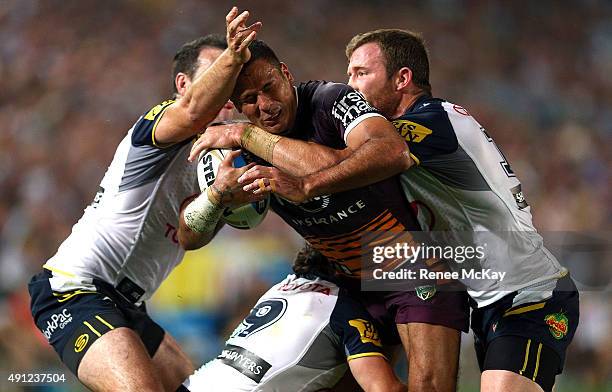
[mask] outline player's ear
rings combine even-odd
[[[175,81],[175,86],[179,96],[184,96],[188,88],[189,84],[189,77],[185,74],[180,72],[176,74]]]
[[[294,79],[286,64],[282,62],[280,64],[281,73],[288,79],[291,84],[293,84],[294,80]]]
[[[403,90],[409,86],[409,85],[412,81],[412,71],[407,67],[403,67],[395,73],[395,81],[396,89],[399,91]]]

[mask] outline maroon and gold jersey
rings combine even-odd
[[[405,241],[405,232],[421,230],[404,196],[398,177],[393,177],[371,185],[330,195],[319,196],[300,204],[295,204],[274,194],[270,201],[272,209],[310,243],[316,249],[326,256],[342,274],[355,277],[361,277],[361,263],[362,255],[366,255],[373,246],[391,245],[401,236]],[[346,148],[346,137],[360,122],[369,117],[381,115],[369,105],[363,96],[345,84],[317,81],[303,83],[296,89],[298,102],[297,116],[294,127],[285,134],[294,138],[311,141],[337,149]],[[396,266],[388,263],[384,267],[389,268]],[[368,237],[367,244],[363,239]]]

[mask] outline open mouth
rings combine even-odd
[[[271,126],[275,125],[280,117],[281,112],[280,109],[277,113],[271,116],[269,116],[262,120],[262,123],[266,126]]]

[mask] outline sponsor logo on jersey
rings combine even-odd
[[[87,345],[89,341],[89,335],[85,333],[85,334],[80,335],[76,340],[74,346],[74,350],[77,354],[78,353],[84,350],[84,349]]]
[[[331,195],[326,195],[318,196],[298,204],[274,194],[277,200],[281,205],[285,205],[289,204],[297,207],[303,211],[311,213],[315,213],[319,212],[330,206],[331,200]]]
[[[378,332],[370,321],[362,319],[353,319],[349,321],[349,325],[357,329],[360,335],[361,343],[371,343],[379,347],[382,347]]]
[[[292,219],[293,223],[298,226],[304,226],[308,227],[318,225],[332,225],[344,220],[366,208],[365,201],[359,200],[354,203],[343,209],[322,216],[310,217],[302,219],[298,219],[296,218]]]
[[[237,338],[246,338],[270,326],[278,321],[284,314],[287,308],[287,301],[283,298],[272,298],[259,303],[252,309],[250,313],[234,331],[230,337],[230,339]]]
[[[521,188],[521,184],[518,185],[510,189],[511,192],[516,202],[519,209],[522,209],[528,206],[528,204],[524,196]]]
[[[432,133],[432,130],[424,126],[408,120],[403,120],[394,120],[393,123],[396,128],[402,137],[404,137],[407,142],[419,143]]]
[[[465,116],[469,116],[469,112],[464,108],[458,105],[454,104],[453,107],[454,110],[458,113]]]
[[[229,344],[226,345],[217,359],[248,377],[257,383],[260,383],[265,374],[269,371],[272,365],[255,354],[241,347]]]
[[[72,321],[72,317],[70,313],[69,313],[67,309],[63,309],[59,314],[53,314],[47,322],[47,328],[43,331],[43,335],[49,340],[54,332],[59,328],[61,331],[68,324]]]
[[[345,95],[338,100],[334,102],[332,109],[332,115],[343,123],[341,124],[346,128],[356,119],[362,115],[368,113],[378,113],[367,101],[361,93],[354,91]]]
[[[417,297],[424,301],[433,298],[437,291],[436,286],[434,285],[426,285],[422,286],[419,286],[415,288],[416,293]]]
[[[97,208],[101,201],[104,194],[105,190],[103,187],[99,187],[99,189],[95,196],[93,201],[91,204],[91,205],[93,208]]]
[[[549,329],[550,332],[555,339],[560,339],[564,338],[567,334],[569,326],[569,322],[567,317],[562,313],[553,313],[545,316],[544,320]]]
[[[155,117],[167,106],[173,103],[175,101],[173,100],[167,100],[156,106],[151,109],[144,117],[144,119],[151,121],[155,120]]]
[[[320,293],[326,295],[330,295],[332,287],[327,286],[319,283],[309,282],[301,282],[293,281],[284,284],[277,289],[280,291],[308,291]]]

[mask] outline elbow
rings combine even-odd
[[[395,143],[389,147],[388,152],[384,154],[389,158],[389,166],[394,168],[398,174],[399,173],[404,172],[414,165],[415,163],[411,156],[407,143],[401,143],[399,144]]]
[[[183,250],[188,251],[197,249],[196,243],[194,241],[190,241],[183,236],[178,235],[178,240],[179,244]]]
[[[211,116],[206,115],[200,111],[196,109],[195,104],[190,106],[187,110],[187,117],[192,127],[190,128],[200,130],[210,122],[212,121],[212,118],[208,118]]]
[[[203,110],[201,104],[193,97],[188,97],[184,99],[183,108],[186,114],[185,118],[186,117],[190,124],[190,128],[200,131],[203,128],[208,124],[213,121],[216,114],[212,114],[207,110]]]
[[[206,245],[211,240],[208,238],[204,238],[200,235],[194,235],[193,233],[189,234],[182,231],[184,230],[179,230],[177,237],[178,237],[178,241],[179,245],[183,250],[188,251],[195,250],[200,248]]]

